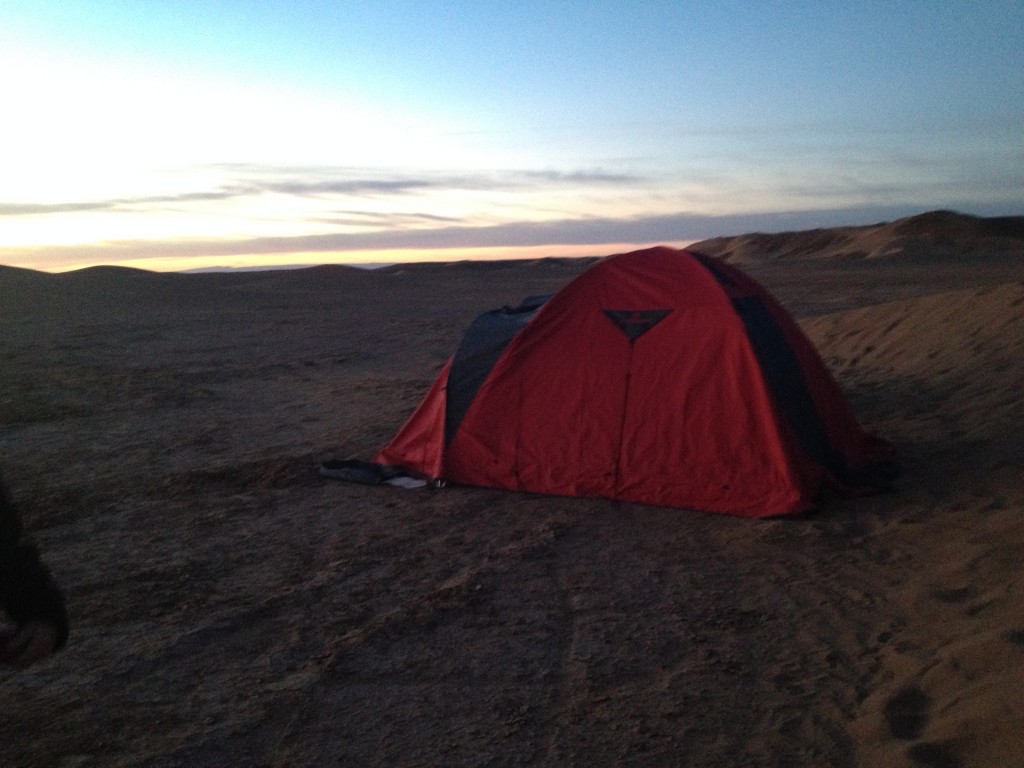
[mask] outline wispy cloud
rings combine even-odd
[[[438,215],[420,212],[401,212],[395,213],[356,211],[338,211],[333,216],[311,219],[315,223],[346,227],[358,227],[380,229],[418,227],[440,225],[456,225],[465,221],[456,217]]]
[[[148,195],[133,197],[120,197],[111,199],[90,201],[47,203],[0,203],[0,216],[17,216],[122,210],[128,210],[142,207],[149,208],[165,205],[210,202],[231,199],[259,192],[253,188],[233,186],[218,189],[166,195]]]
[[[482,191],[514,190],[519,191],[555,185],[563,187],[598,185],[640,185],[650,180],[642,176],[595,170],[560,171],[554,170],[495,170],[461,174],[428,173],[414,174],[367,174],[365,169],[351,168],[307,168],[287,169],[247,166],[243,176],[249,184],[268,192],[298,195],[349,195],[354,196],[400,194],[439,190]]]
[[[0,202],[0,217],[107,211],[151,210],[166,206],[224,201],[267,194],[322,198],[337,197],[362,198],[394,197],[442,191],[505,191],[526,192],[530,190],[598,186],[640,186],[649,180],[641,176],[594,170],[561,171],[551,170],[498,170],[469,174],[416,173],[385,173],[358,168],[318,167],[283,167],[237,164],[223,164],[197,170],[227,176],[226,182],[211,188],[163,195],[145,194],[104,199],[37,203]]]
[[[116,206],[115,201],[95,201],[89,202],[32,203],[8,203],[0,202],[0,216],[25,216],[64,213],[89,212],[108,210]]]
[[[458,186],[449,180],[407,177],[408,178],[363,178],[347,179],[268,181],[257,183],[256,188],[263,192],[303,196],[322,196],[331,195],[354,196],[371,196],[398,195],[428,190]]]

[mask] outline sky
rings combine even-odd
[[[874,223],[941,208],[979,215],[1024,215],[1024,3],[1017,0],[772,1],[616,0],[0,0],[0,264],[55,271],[109,263],[155,270],[607,254],[654,243],[683,244],[718,235]]]

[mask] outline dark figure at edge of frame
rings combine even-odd
[[[23,667],[46,658],[64,646],[68,635],[68,618],[63,594],[40,559],[37,546],[22,539],[22,522],[11,495],[0,473],[0,607],[18,627],[13,634],[0,635],[0,662]]]

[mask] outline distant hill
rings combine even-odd
[[[805,259],[880,259],[923,260],[979,256],[1024,256],[1024,216],[983,218],[950,211],[935,211],[901,219],[865,226],[828,228],[778,233],[752,233],[710,239],[690,245],[692,250],[738,263],[752,263]],[[581,258],[405,263],[370,269],[335,264],[291,269],[263,270],[202,271],[189,273],[160,273],[123,267],[101,266],[54,274],[22,268],[0,265],[0,298],[9,300],[13,291],[29,302],[34,291],[49,293],[153,294],[176,290],[184,286],[213,289],[316,290],[336,281],[373,280],[373,274],[421,274],[442,269],[451,274],[574,267],[584,268],[600,258],[596,256]]]
[[[3,265],[0,265],[0,287],[9,286],[13,286],[36,282],[50,276],[49,273],[23,268]]]
[[[1024,254],[1024,216],[983,218],[949,211],[935,211],[890,222],[858,227],[841,227],[769,234],[756,233],[709,239],[689,246],[695,251],[739,263],[783,259],[825,258],[860,259],[889,258],[938,258],[969,254]]]

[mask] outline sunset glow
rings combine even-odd
[[[985,215],[1020,213],[1024,196],[1024,44],[1024,6],[999,2],[953,5],[865,3],[852,10],[807,10],[795,2],[752,10],[744,3],[697,11],[679,3],[602,3],[582,12],[568,3],[493,6],[487,3],[276,4],[254,13],[237,2],[179,3],[41,2],[0,6],[3,121],[0,140],[0,263],[56,271],[106,262],[161,270],[334,262],[351,263],[608,253],[623,244],[677,243],[744,231],[866,223],[942,207]],[[939,43],[956,33],[957,56],[948,56]]]

